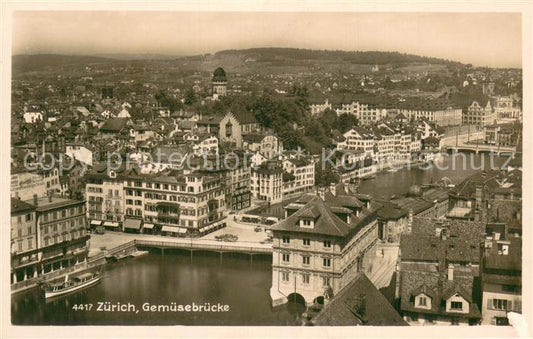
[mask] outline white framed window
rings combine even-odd
[[[329,258],[323,258],[323,266],[326,267],[331,267],[331,259]]]
[[[325,287],[330,286],[330,281],[331,283],[330,277],[322,277],[322,285]]]
[[[282,261],[285,262],[289,262],[290,260],[290,255],[288,254],[282,254]]]
[[[290,242],[290,237],[288,236],[283,236],[282,238],[282,242],[285,244],[289,244]]]
[[[450,308],[453,310],[462,310],[463,308],[463,304],[462,302],[452,301],[451,304]]]
[[[425,306],[423,307],[427,306],[427,298],[425,297],[419,297],[418,300],[418,306]]]
[[[323,242],[323,246],[326,248],[331,248],[331,241],[329,240],[324,240]]]
[[[306,246],[310,246],[310,239],[305,239],[304,237],[303,241],[303,245]]]
[[[289,272],[281,272],[281,278],[283,282],[288,282],[289,280]]]
[[[306,255],[305,255],[303,256],[302,257],[302,264],[305,265],[310,265],[310,256]]]

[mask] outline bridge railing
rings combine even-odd
[[[270,248],[266,247],[248,246],[244,246],[224,244],[216,245],[218,244],[211,244],[192,242],[185,243],[183,242],[172,242],[158,241],[135,239],[135,246],[146,246],[166,248],[174,248],[189,249],[219,251],[228,252],[256,253],[269,253],[271,252]]]

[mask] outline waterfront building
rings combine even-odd
[[[97,226],[101,225],[114,230],[118,230],[124,220],[124,180],[122,176],[118,175],[116,171],[111,170],[107,174],[107,167],[102,166],[98,166],[91,172],[85,175],[86,186],[85,193],[87,204],[86,208],[87,212],[87,216],[93,226]]]
[[[484,224],[480,222],[457,220],[436,220],[429,218],[414,218],[411,225],[412,233],[403,235],[400,244],[399,265],[398,263],[396,296],[400,299],[400,311],[406,321],[410,324],[463,325],[475,325],[481,321],[480,302],[478,294],[479,288],[481,243],[484,237]]]
[[[517,145],[521,127],[516,125],[512,123],[508,123],[504,124],[493,124],[484,126],[484,143],[486,144],[493,145],[499,147],[513,147]]]
[[[352,150],[350,151],[360,150],[363,152],[365,157],[373,157],[375,148],[375,138],[373,134],[369,131],[363,128],[355,126],[343,134],[344,140],[337,143],[336,147],[341,150]]]
[[[279,305],[294,299],[303,299],[307,305],[324,303],[327,298],[336,294],[352,281],[358,273],[368,268],[370,260],[374,256],[378,239],[376,210],[380,206],[372,203],[367,197],[347,194],[343,186],[339,185],[336,189],[319,192],[319,194],[306,194],[295,202],[286,206],[286,218],[272,227],[273,239],[272,286],[270,290],[273,305]]]
[[[257,167],[252,169],[251,184],[251,189],[253,197],[259,200],[266,201],[272,204],[281,202],[283,197],[283,169],[279,161],[275,160],[270,160],[263,163]]]
[[[20,253],[13,253],[11,262],[12,274],[11,282],[16,283],[30,278],[34,278],[46,273],[75,265],[86,260],[88,255],[88,244],[89,236],[86,232],[85,200],[74,200],[50,195],[42,197],[35,197],[24,204],[15,201],[15,205],[23,206],[26,215],[24,220],[28,218],[27,214],[32,214],[31,210],[35,211],[34,218],[35,222],[27,221],[36,227],[32,229],[31,238],[35,237],[35,243],[25,251]]]
[[[187,173],[175,170],[167,170],[155,175],[147,175],[139,174],[134,171],[90,173],[87,177],[87,191],[88,207],[95,205],[99,208],[89,209],[89,216],[93,221],[100,222],[107,227],[119,229],[129,219],[142,219],[146,226],[170,235],[185,234],[198,234],[222,219],[225,208],[225,193],[219,175],[208,175],[199,172]],[[112,210],[107,209],[107,201],[111,201]]]
[[[34,206],[19,199],[11,198],[11,255],[21,254],[37,247],[36,210]]]

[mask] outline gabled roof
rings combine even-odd
[[[293,231],[326,235],[338,237],[344,237],[349,234],[353,227],[342,220],[331,211],[320,197],[315,196],[300,209],[286,219],[275,225],[271,229],[274,231]],[[314,215],[318,215],[313,228],[301,228],[299,225],[299,221],[300,217],[305,217],[311,214]]]
[[[357,325],[380,326],[403,326],[408,325],[382,294],[362,272],[361,272],[356,275],[354,279],[335,296],[330,301],[312,321],[312,324],[319,326],[352,326]],[[361,311],[364,307],[364,312]]]

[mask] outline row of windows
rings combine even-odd
[[[77,231],[73,231],[69,234],[59,235],[55,235],[52,237],[45,237],[44,241],[44,245],[46,246],[56,244],[62,242],[72,240],[81,237],[85,234],[85,229],[81,229]]]
[[[302,264],[305,265],[310,265],[310,256],[308,255],[302,255]],[[323,267],[331,267],[331,258],[321,258],[323,259],[322,263]],[[290,254],[288,254],[284,253],[283,255],[282,253],[282,260],[285,264],[286,263],[290,262]]]
[[[302,283],[306,285],[310,283],[310,274],[304,274],[306,273],[302,274],[301,273]],[[281,272],[281,280],[284,282],[288,282],[290,279],[290,273],[288,272]],[[322,283],[323,287],[331,286],[331,278],[329,277],[322,277]]]
[[[289,236],[283,236],[282,239],[282,243],[285,244],[290,244],[291,240]],[[332,245],[330,240],[324,240],[323,243],[323,247],[327,248],[331,248],[331,244]],[[306,238],[305,238],[302,240],[303,246],[310,246],[310,239]],[[310,221],[308,220],[304,220],[304,224],[307,225],[310,225]],[[309,222],[306,224],[305,223],[305,222]]]
[[[67,209],[64,209],[60,211],[55,211],[51,212],[43,213],[43,221],[46,222],[56,220],[60,218],[64,218],[72,216],[79,214],[83,214],[84,210],[83,206],[78,206],[77,209],[73,207],[69,208],[67,213]]]
[[[82,218],[70,220],[66,222],[61,223],[42,227],[44,235],[45,234],[52,233],[52,232],[56,232],[60,229],[62,231],[66,231],[67,227],[71,228],[80,226],[84,226],[84,217],[82,217]]]

